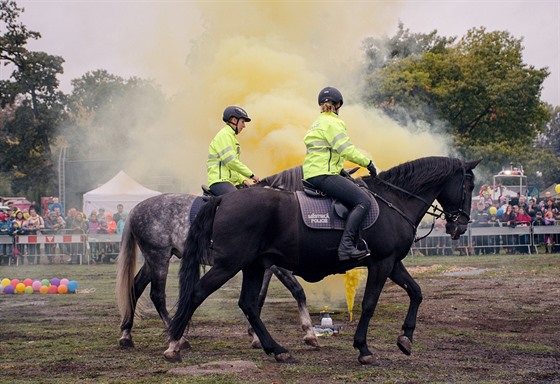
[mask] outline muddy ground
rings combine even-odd
[[[320,337],[321,348],[314,349],[303,344],[294,303],[285,289],[274,279],[270,292],[270,301],[264,308],[263,319],[278,342],[289,349],[296,363],[280,364],[260,350],[251,349],[244,319],[236,304],[241,280],[239,276],[210,298],[197,313],[191,331],[192,350],[183,352],[183,363],[173,364],[164,361],[163,327],[147,297],[143,301],[146,307],[134,330],[135,350],[124,350],[118,347],[119,319],[114,297],[114,266],[42,266],[40,272],[31,266],[0,269],[0,277],[39,278],[55,275],[76,279],[80,284],[80,291],[74,295],[0,295],[0,382],[21,383],[119,382],[258,383],[360,383],[364,382],[397,383],[560,383],[560,255],[464,257],[415,257],[405,263],[422,288],[424,297],[419,314],[412,355],[405,357],[395,345],[409,303],[405,292],[393,283],[387,284],[368,332],[369,346],[378,359],[379,366],[360,366],[357,353],[352,347],[353,335],[358,320],[363,283],[358,290],[352,323],[343,308],[332,318],[342,329],[339,336]],[[172,304],[175,298],[177,265],[173,265],[168,290]],[[311,311],[317,313],[323,301],[310,299]]]

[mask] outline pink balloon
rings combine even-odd
[[[31,287],[32,285],[33,290],[37,292],[39,291],[41,286],[42,286],[41,282],[37,280],[36,280],[32,283]]]

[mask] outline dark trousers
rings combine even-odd
[[[367,192],[362,189],[352,181],[342,176],[336,175],[322,175],[310,178],[307,180],[316,186],[328,195],[339,200],[351,209],[358,205],[362,205],[366,211],[369,211],[371,204],[370,198]]]
[[[219,182],[211,185],[209,189],[216,196],[218,196],[226,194],[232,192],[237,191],[237,189],[232,183],[228,182]]]

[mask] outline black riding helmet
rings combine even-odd
[[[245,110],[237,106],[229,106],[224,110],[223,115],[223,121],[227,123],[228,122],[229,122],[232,117],[236,117],[238,119],[243,118],[246,122],[250,122],[251,120]]]
[[[327,87],[323,89],[319,92],[318,99],[318,104],[320,105],[325,102],[329,101],[333,102],[336,106],[339,102],[342,107],[343,101],[342,93],[335,88],[331,87]]]

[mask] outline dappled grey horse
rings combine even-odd
[[[137,303],[147,285],[151,284],[150,297],[159,315],[167,328],[170,320],[166,304],[166,295],[165,291],[170,261],[173,255],[181,258],[184,252],[184,246],[190,226],[189,218],[193,204],[198,196],[189,194],[163,194],[142,201],[130,212],[124,229],[118,261],[117,282],[117,297],[121,318],[121,328],[122,334],[119,342],[122,347],[135,347],[132,338],[132,330]],[[291,272],[273,266],[267,270],[261,289],[260,302],[261,309],[264,301],[272,273],[287,287],[297,302],[302,329],[305,331],[304,342],[312,346],[319,346],[307,307],[305,294],[300,284]],[[302,167],[295,167],[263,179],[256,187],[267,187],[291,190],[301,190]],[[144,263],[136,274],[138,249],[142,252]],[[249,332],[253,336],[252,347],[260,347],[259,339],[250,327]],[[181,342],[182,347],[187,347],[186,330]]]

